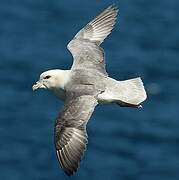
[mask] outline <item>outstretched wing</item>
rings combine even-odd
[[[90,22],[82,29],[76,34],[75,38],[78,39],[85,39],[90,41],[93,42],[97,43],[98,45],[102,43],[107,36],[109,35],[115,24],[115,22],[118,11],[117,7],[112,5],[113,6],[110,6],[106,9],[100,14]]]
[[[89,119],[92,114],[97,103],[96,99],[93,96],[89,95],[84,95],[77,97],[68,99],[65,104],[64,109],[57,119],[55,126],[55,143],[57,155],[59,161],[61,165],[61,166],[67,175],[73,175],[74,172],[76,172],[85,149],[86,149],[87,140],[86,125]]]
[[[93,20],[87,24],[84,28],[79,31],[74,38],[68,45],[68,48],[70,52],[71,52],[74,59],[72,69],[93,69],[102,73],[106,75],[107,75],[105,68],[104,54],[103,49],[99,47],[99,46],[110,33],[114,26],[118,10],[115,6],[110,6],[106,9]]]

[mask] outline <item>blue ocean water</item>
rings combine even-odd
[[[179,4],[179,0],[137,0],[133,1],[127,0],[116,1],[119,8],[119,16],[114,30],[102,45],[106,53],[107,72],[116,79],[122,80],[141,76],[149,96],[142,109],[121,108],[115,105],[98,106],[88,125],[89,144],[78,173],[70,179],[81,180],[95,179],[140,180],[179,180],[179,174],[179,90]],[[103,0],[85,1],[75,0],[71,1],[51,0],[5,0],[0,0],[0,7],[0,124],[0,179],[5,180],[44,180],[69,179],[62,171],[56,159],[53,137],[54,121],[63,104],[50,93],[44,90],[33,93],[30,86],[37,80],[40,73],[46,70],[55,68],[68,69],[72,63],[72,56],[65,47],[79,29],[106,7],[114,2]]]

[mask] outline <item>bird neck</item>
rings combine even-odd
[[[70,78],[70,74],[71,70],[58,70],[55,72],[59,75],[57,77],[55,86],[54,86],[51,88],[50,89],[57,97],[63,101],[65,100],[65,87],[68,82]]]
[[[59,88],[63,90],[64,90],[66,85],[68,82],[70,78],[70,74],[71,70],[62,70],[64,71],[60,71],[60,75],[59,78],[60,76],[59,83],[60,81]]]

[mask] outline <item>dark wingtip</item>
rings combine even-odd
[[[118,11],[119,10],[118,6],[114,3],[107,8],[109,9],[113,9],[114,11]]]
[[[79,166],[79,165],[74,168],[73,166],[73,169],[68,167],[64,164],[64,162],[62,158],[59,154],[59,152],[57,149],[56,154],[59,161],[59,163],[64,172],[67,176],[72,176],[76,173]]]
[[[64,172],[68,177],[69,175],[69,177],[74,175],[74,171],[70,171],[64,170]]]

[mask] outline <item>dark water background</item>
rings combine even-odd
[[[179,54],[179,0],[121,0],[117,3],[120,9],[117,23],[113,32],[103,45],[106,51],[107,69],[111,76],[120,80],[141,76],[148,92],[148,99],[144,104],[144,109],[134,109],[120,108],[114,105],[97,107],[88,125],[89,142],[87,151],[77,174],[70,179],[80,180],[98,179],[133,180],[179,180]],[[65,49],[68,42],[81,27],[111,3],[110,1],[69,0],[0,0],[0,7],[0,180],[53,180],[68,179],[59,167],[56,157],[53,141],[54,120],[57,115],[58,110],[62,108],[62,104],[51,94],[44,90],[32,92],[31,87],[33,82],[37,80],[40,73],[48,69],[59,68],[66,69],[70,68],[72,61],[71,54]]]

